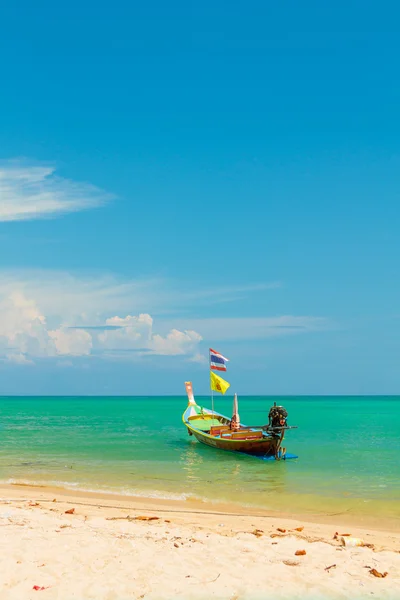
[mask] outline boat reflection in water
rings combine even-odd
[[[267,466],[259,457],[236,452],[217,452],[209,446],[197,444],[193,436],[187,445],[186,449],[182,450],[180,462],[183,487],[192,499],[219,502],[225,502],[244,505],[273,508],[279,497],[285,496],[289,492],[290,484],[290,471],[287,463],[275,461]]]

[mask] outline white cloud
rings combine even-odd
[[[15,221],[46,218],[96,207],[103,204],[113,197],[88,183],[78,183],[55,175],[54,167],[46,165],[30,165],[15,161],[8,161],[0,164],[0,221]]]
[[[106,326],[119,327],[116,329],[104,331],[98,335],[98,342],[103,349],[115,350],[148,349],[148,345],[151,339],[153,320],[149,314],[141,314],[138,316],[133,316],[129,315],[123,318],[116,316],[106,319]]]
[[[54,347],[49,339],[45,318],[38,308],[34,300],[27,298],[18,291],[16,291],[7,296],[0,297],[0,338],[5,349],[9,349],[25,355],[42,356],[50,355],[55,353]]]
[[[157,334],[152,337],[150,347],[154,353],[164,355],[180,355],[195,351],[198,343],[202,340],[202,336],[194,330],[190,330],[180,331],[176,329],[172,329],[165,337]]]
[[[93,346],[92,337],[87,331],[78,329],[66,329],[60,328],[60,329],[49,331],[49,336],[53,341],[58,355],[82,356],[89,355]]]
[[[106,326],[118,327],[118,329],[106,330],[97,336],[100,345],[103,349],[116,350],[133,350],[144,351],[159,355],[183,355],[193,352],[202,338],[196,331],[180,331],[174,328],[165,336],[158,334],[153,334],[153,318],[148,314],[141,314],[138,316],[128,316],[123,318],[116,316],[106,320]]]
[[[86,355],[90,353],[91,345],[91,336],[85,331],[60,328],[54,329],[49,328],[45,317],[40,310],[35,300],[29,299],[20,291],[16,291],[0,298],[0,337],[5,354],[9,360],[27,363],[28,357],[51,357],[59,355]],[[22,357],[26,357],[26,361],[22,361]]]

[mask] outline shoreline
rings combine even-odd
[[[360,600],[373,595],[381,600],[397,600],[400,583],[400,533],[379,528],[373,529],[352,527],[339,516],[331,516],[325,523],[266,511],[232,511],[232,505],[212,505],[201,502],[119,497],[90,493],[74,493],[63,489],[12,485],[0,485],[0,524],[3,534],[0,538],[0,596],[2,600],[36,599],[38,590],[49,600],[69,600],[73,597],[97,600],[124,600],[128,598],[151,600],[204,600],[212,597],[218,600],[263,600],[267,597],[283,600],[324,598],[334,600]],[[364,547],[345,547],[343,533],[364,540]]]
[[[384,540],[391,548],[400,550],[400,519],[367,515],[359,516],[342,511],[332,513],[318,514],[254,507],[237,503],[204,500],[196,498],[174,499],[127,495],[110,492],[75,490],[61,487],[20,483],[0,484],[0,504],[4,502],[19,502],[24,501],[48,503],[52,502],[54,498],[61,502],[91,508],[95,507],[107,510],[135,511],[150,510],[156,513],[181,515],[184,520],[186,515],[205,520],[223,516],[228,519],[251,519],[256,518],[268,521],[279,519],[290,524],[300,521],[306,523],[320,533],[322,530],[328,534],[333,528],[345,528],[351,526],[352,530],[357,531],[357,538],[365,531],[379,540]],[[397,541],[395,547],[391,544],[394,535]]]
[[[99,486],[94,482],[86,482],[50,481],[36,479],[32,481],[27,477],[0,480],[0,489],[24,489],[51,490],[68,495],[86,497],[116,498],[122,501],[145,501],[146,503],[159,502],[163,505],[170,503],[180,503],[193,505],[214,507],[221,506],[223,511],[256,514],[280,514],[297,518],[316,520],[321,523],[329,521],[329,517],[343,516],[350,524],[400,531],[400,497],[391,496],[386,498],[374,497],[365,498],[347,494],[341,494],[336,496],[300,491],[275,492],[272,490],[262,497],[257,489],[257,498],[251,498],[251,486],[246,485],[247,497],[241,497],[241,490],[236,499],[220,497],[211,499],[211,489],[207,488],[202,496],[195,492],[179,488],[179,481],[174,489],[122,489],[118,486]]]

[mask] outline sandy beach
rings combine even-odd
[[[398,598],[400,594],[400,531],[391,524],[379,527],[379,520],[371,527],[352,526],[345,515],[328,515],[317,522],[306,521],[300,517],[274,514],[248,509],[232,512],[232,506],[181,501],[168,501],[85,493],[74,493],[59,489],[9,485],[2,485],[0,491],[1,561],[0,576],[0,598],[6,600],[38,598],[64,600],[75,598],[117,599],[142,598],[157,600],[178,598],[191,599],[215,598],[219,599],[306,598]],[[367,547],[345,547],[343,533],[362,539]]]

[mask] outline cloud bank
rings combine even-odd
[[[112,199],[111,195],[87,183],[78,183],[55,175],[54,167],[46,165],[30,165],[14,161],[0,162],[0,221],[18,221],[52,217],[97,207]]]
[[[32,364],[36,358],[73,357],[85,357],[93,353],[104,358],[115,356],[115,352],[134,352],[138,355],[147,354],[170,356],[183,355],[191,356],[196,351],[202,336],[195,331],[171,329],[165,336],[153,331],[153,319],[149,314],[121,317],[115,316],[105,320],[105,327],[96,329],[72,328],[61,323],[57,328],[51,328],[36,302],[19,292],[14,292],[0,300],[0,357],[6,361],[21,365]]]
[[[309,316],[244,317],[232,318],[181,318],[182,314],[197,301],[196,310],[201,310],[199,299],[208,314],[213,310],[212,305],[217,301],[229,302],[236,289],[220,289],[212,293],[203,287],[200,296],[194,288],[187,293],[162,280],[124,280],[109,276],[88,277],[48,271],[14,272],[0,271],[0,360],[17,365],[31,365],[41,360],[53,360],[58,364],[63,360],[89,357],[104,360],[137,360],[145,356],[173,356],[199,364],[204,363],[207,352],[201,345],[202,340],[210,345],[221,342],[263,339],[279,336],[284,336],[326,329],[329,324],[326,319]],[[243,293],[243,289],[238,288],[237,293]],[[152,313],[158,315],[154,320]]]

